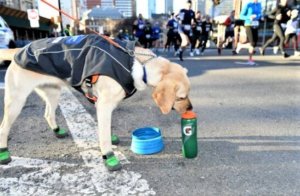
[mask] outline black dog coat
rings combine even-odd
[[[15,56],[15,60],[18,65],[26,69],[40,73],[58,77],[67,81],[74,87],[80,87],[85,79],[93,75],[103,75],[108,76],[116,80],[124,89],[127,97],[131,95],[136,91],[131,74],[131,70],[133,65],[133,57],[121,49],[114,46],[103,38],[97,35],[79,35],[77,36],[49,38],[34,41],[23,48]],[[134,42],[125,42],[118,40],[113,40],[124,48],[131,50],[134,50]]]

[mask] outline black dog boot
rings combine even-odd
[[[102,156],[103,160],[104,158],[104,163],[106,167],[109,171],[116,171],[121,169],[122,167],[121,163],[120,162],[116,156],[115,156],[113,152],[111,152],[107,153],[108,154]]]
[[[8,148],[0,148],[0,164],[9,164],[7,163],[11,162],[10,152],[9,154]]]

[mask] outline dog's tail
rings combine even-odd
[[[14,58],[15,53],[19,51],[21,48],[17,48],[13,49],[0,49],[0,59],[1,61],[6,60],[13,60]]]

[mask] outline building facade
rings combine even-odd
[[[114,7],[116,2],[115,0],[100,0],[100,6],[103,7]]]
[[[135,15],[134,12],[135,10],[134,6],[135,4],[133,0],[117,0],[113,1],[115,2],[114,6],[122,13],[124,17],[131,17]]]
[[[39,3],[35,0],[0,0],[0,15],[6,22],[13,31],[14,33],[15,41],[17,46],[20,47],[24,46],[29,40],[33,40],[50,36],[52,29],[52,23],[50,19],[42,16],[39,17],[39,28],[32,28],[28,19],[27,13],[27,9],[37,8]]]
[[[97,6],[103,7],[114,7],[118,9],[123,15],[125,17],[130,17],[135,16],[135,0],[84,0],[86,1],[82,3],[85,4],[87,9],[92,9]]]
[[[86,0],[85,2],[87,9],[91,9],[96,6],[99,5],[100,5],[100,0]]]
[[[1,5],[13,8],[18,10],[27,11],[25,10],[35,8],[37,7],[37,3],[36,0],[0,0],[0,5]]]
[[[149,19],[151,18],[153,14],[169,14],[169,16],[172,12],[177,13],[182,9],[186,7],[186,0],[140,0],[136,1],[136,12],[137,14],[142,13],[144,17]],[[192,0],[192,9],[196,11],[200,11],[203,13],[207,12],[206,11],[206,7],[213,4],[212,3],[210,4],[211,0]]]

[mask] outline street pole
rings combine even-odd
[[[64,35],[64,31],[63,24],[62,15],[60,11],[59,13],[60,18],[61,22],[60,20],[61,33],[62,37]],[[58,4],[59,10],[61,10],[61,4],[60,0],[58,0]]]
[[[216,8],[215,4],[213,4],[212,11],[212,18],[214,21],[215,13],[215,6]]]
[[[74,27],[74,35],[77,35],[78,33],[79,26],[79,22],[78,23],[77,19],[79,20],[79,16],[78,12],[79,13],[77,4],[77,0],[72,0],[72,13],[73,17],[77,18],[76,19],[77,20],[73,21]]]

